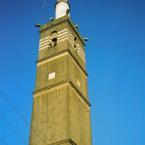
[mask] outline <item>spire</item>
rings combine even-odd
[[[66,15],[70,16],[70,4],[69,6],[68,0],[57,0],[56,7],[56,19],[62,17]]]

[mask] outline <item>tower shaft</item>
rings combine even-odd
[[[84,41],[77,30],[74,25],[71,21],[68,15],[65,15],[40,27],[40,31],[39,54],[37,63],[37,67],[36,82],[35,89],[33,94],[34,98],[33,108],[31,129],[30,138],[30,145],[91,145],[91,135],[90,112],[90,105],[88,97],[87,82],[86,62],[85,55],[85,46]]]

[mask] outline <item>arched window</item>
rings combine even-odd
[[[56,46],[57,44],[57,31],[53,31],[50,35],[50,39],[52,40],[52,46]]]

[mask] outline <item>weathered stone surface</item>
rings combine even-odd
[[[37,68],[36,83],[34,93],[34,100],[33,107],[32,120],[30,138],[30,145],[91,145],[90,104],[89,104],[87,88],[87,75],[85,67],[85,63],[82,59],[76,52],[75,43],[73,43],[76,37],[77,42],[84,52],[85,53],[84,45],[79,33],[75,29],[73,25],[68,18],[65,17],[45,25],[41,27],[40,35],[41,45],[40,43],[41,50],[39,50],[39,55],[37,64]],[[51,39],[50,35],[54,30],[59,34],[59,42],[57,42],[56,46],[50,47],[45,46],[48,39]],[[67,28],[67,31],[63,31],[63,30]],[[46,37],[47,39],[43,39]],[[58,32],[61,31],[61,33]]]

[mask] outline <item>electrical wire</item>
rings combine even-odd
[[[0,90],[0,94],[1,96],[13,110],[24,122],[29,128],[30,126],[29,122],[24,118],[24,117],[17,109],[8,99],[4,93]],[[34,134],[46,145],[48,145],[45,141],[38,133],[38,132],[31,127],[31,132],[32,130]]]
[[[0,143],[1,141],[4,145],[8,145],[5,140],[0,137]]]
[[[27,145],[26,141],[25,141],[17,131],[14,126],[10,123],[6,117],[0,113],[0,118],[1,118],[5,121],[6,121],[9,126],[10,126],[12,131],[15,132],[15,133],[17,136],[21,141],[24,145]]]

